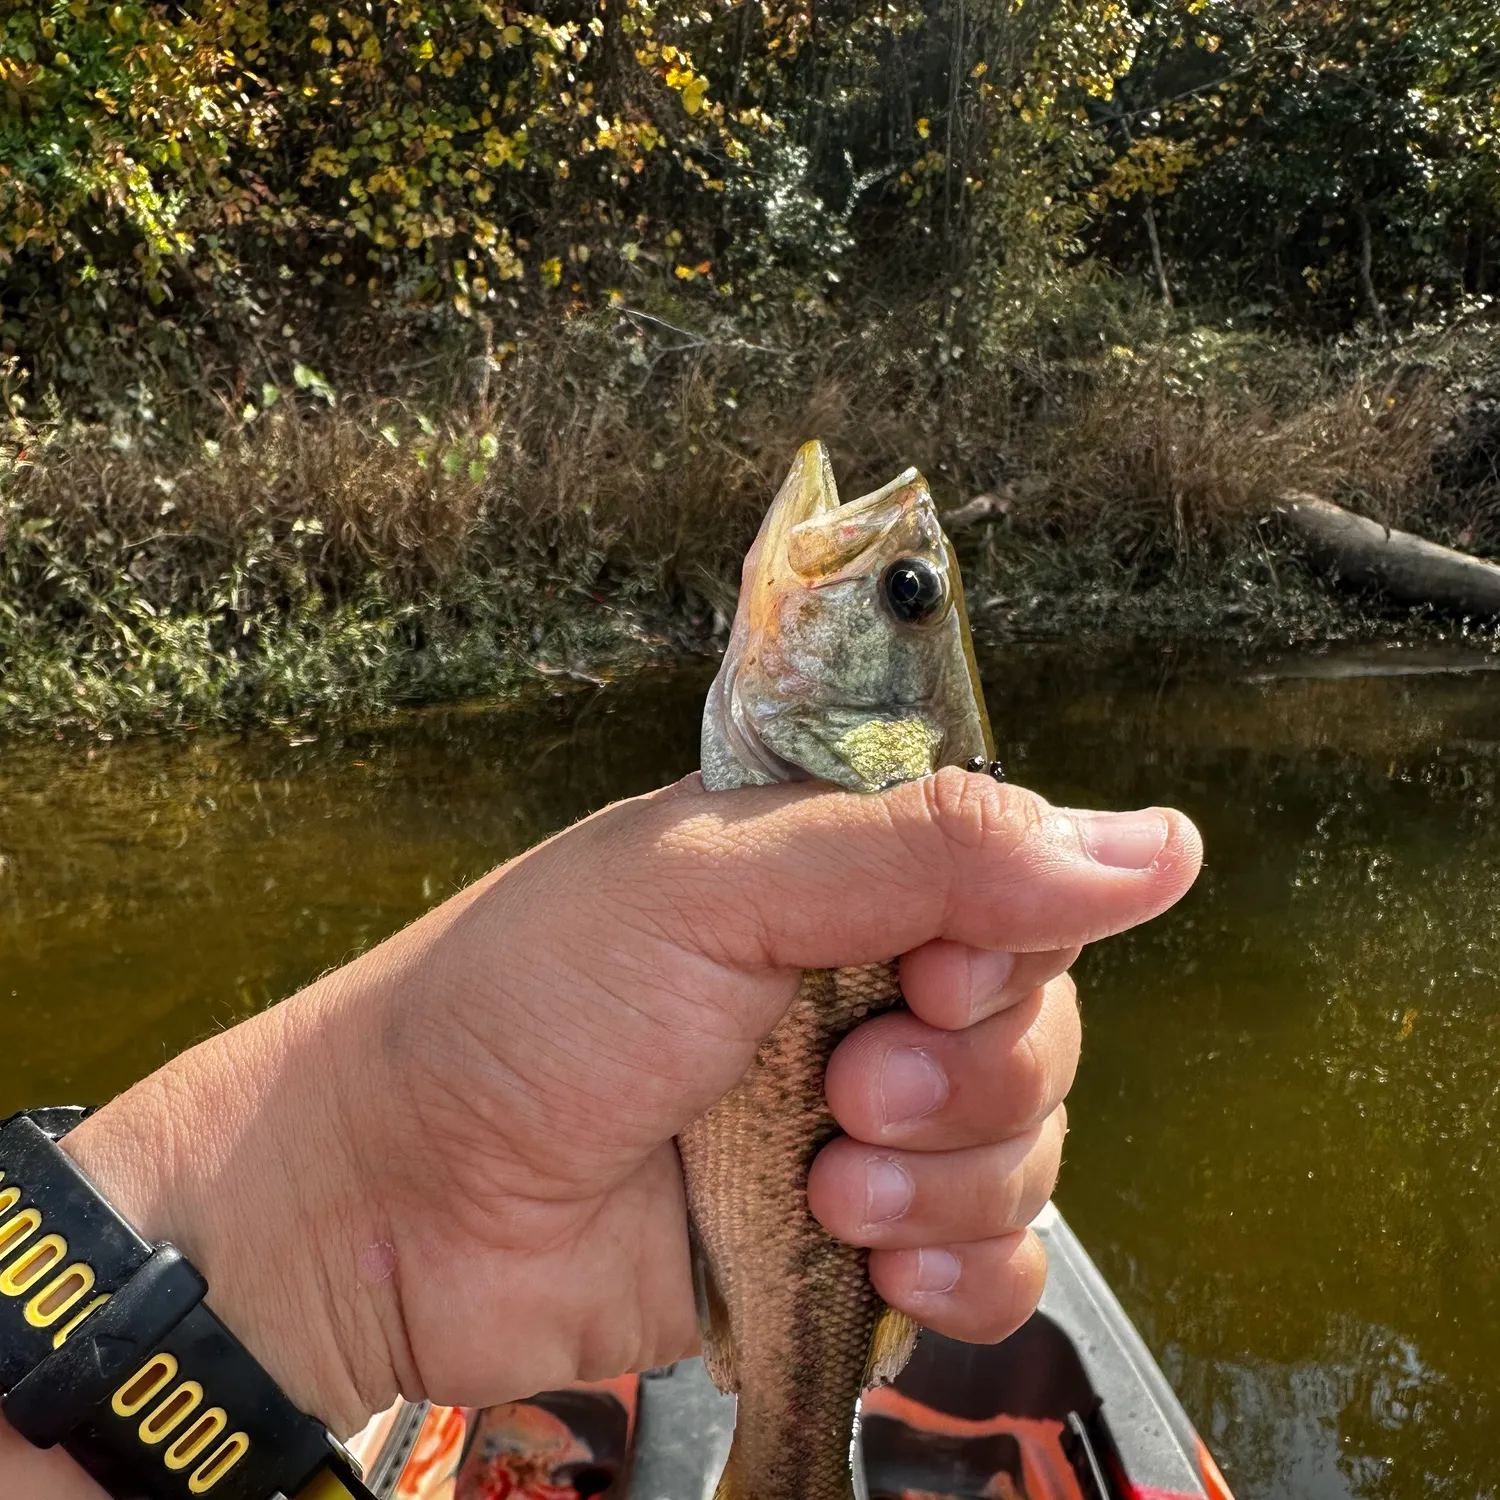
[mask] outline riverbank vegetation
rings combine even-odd
[[[989,494],[988,520],[959,538],[981,628],[1021,630],[1100,624],[1338,623],[1261,524],[1287,489],[1313,492],[1479,552],[1500,553],[1500,345],[1490,301],[1500,290],[1500,43],[1479,0],[1106,3],[1100,0],[930,0],[924,4],[582,0],[535,13],[487,0],[369,0],[344,6],[213,0],[175,5],[54,0],[0,19],[0,712],[12,726],[251,722],[491,691],[521,671],[587,673],[618,652],[715,641],[732,606],[737,560],[797,441],[823,435],[850,493],[917,462],[949,509]]]

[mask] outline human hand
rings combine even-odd
[[[263,1015],[184,1054],[73,1132],[68,1146],[149,1237],[174,1239],[208,1275],[211,1302],[302,1406],[347,1431],[400,1391],[455,1404],[483,1404],[684,1356],[697,1345],[681,1181],[673,1136],[735,1083],[794,995],[801,969],[882,960],[899,952],[910,1011],[872,1019],[843,1042],[829,1067],[828,1102],[847,1135],[827,1146],[812,1170],[810,1206],[833,1234],[872,1247],[871,1276],[884,1297],[929,1326],[969,1339],[996,1339],[1028,1315],[1041,1288],[1041,1252],[1023,1227],[1052,1190],[1079,1028],[1067,967],[1080,945],[1156,916],[1189,888],[1201,858],[1197,833],[1180,813],[1086,814],[1054,809],[1028,792],[953,769],[868,797],[807,785],[705,794],[695,780],[605,810],[498,870],[359,960]],[[872,1194],[909,1184],[909,1206],[891,1217]]]

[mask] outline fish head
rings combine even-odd
[[[726,654],[706,704],[702,740],[704,781],[709,788],[819,778],[853,790],[874,790],[993,752],[956,561],[924,479],[912,468],[873,493],[841,505],[823,444],[811,441],[800,450],[745,560],[737,611]]]

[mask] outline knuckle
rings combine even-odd
[[[1031,1174],[1027,1170],[1032,1153],[1028,1153],[1028,1160],[1017,1167],[1002,1174],[991,1199],[993,1222],[986,1226],[990,1234],[1003,1234],[1023,1227],[1028,1218],[1024,1212],[1028,1195],[1028,1179]]]
[[[1047,1259],[1046,1253],[1034,1231],[1027,1230],[1011,1262],[1009,1278],[1011,1287],[1010,1325],[1016,1327],[1034,1312],[1040,1301],[1046,1280]]]
[[[1027,1220],[1023,1212],[1028,1193],[1029,1180],[1033,1175],[1040,1131],[1026,1141],[1009,1143],[983,1150],[974,1166],[977,1190],[972,1195],[968,1238],[986,1237],[1008,1233],[1023,1226]]]
[[[1034,1312],[1040,1300],[1044,1278],[1036,1269],[1033,1257],[1019,1257],[976,1298],[969,1319],[972,1342],[995,1343],[1007,1337]]]
[[[1022,1061],[1014,1097],[1022,1119],[1029,1124],[1035,1124],[1046,1118],[1061,1097],[1057,1084],[1053,1048],[1042,1023],[1037,1021],[1023,1033],[1018,1048]]]
[[[1024,1218],[1027,1223],[1051,1195],[1060,1174],[1065,1126],[1054,1113],[1049,1119],[1038,1145],[1031,1155],[1024,1177],[1023,1197],[1025,1210]]]
[[[982,800],[987,789],[984,778],[976,777],[954,767],[945,767],[920,783],[927,813],[934,825],[944,837],[961,843],[968,847],[976,847],[981,840],[987,815]]]
[[[1047,984],[1042,1005],[1036,1018],[1023,1034],[1019,1049],[1023,1058],[1021,1097],[1029,1107],[1029,1119],[1039,1121],[1051,1114],[1061,1103],[1071,1088],[1081,1050],[1081,1021],[1076,1003],[1076,989],[1066,975]]]
[[[1000,785],[989,778],[971,774],[955,767],[945,767],[919,783],[929,819],[946,842],[968,852],[979,849],[1005,857],[1015,854],[1041,825],[1041,809],[1035,797],[1019,789]]]

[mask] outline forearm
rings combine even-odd
[[[367,963],[336,975],[271,1011],[192,1049],[116,1099],[63,1138],[64,1147],[145,1239],[176,1244],[207,1278],[209,1303],[297,1404],[344,1436],[393,1395],[390,1362],[384,1357],[382,1315],[365,1284],[373,1260],[360,1252],[379,1238],[364,1210],[362,1154],[350,1137],[360,1118],[348,1105],[374,1090],[363,1031],[379,1023],[382,963]],[[61,1450],[39,1452],[0,1422],[0,1493],[54,1500],[97,1500],[101,1492]]]
[[[63,1145],[145,1239],[174,1243],[201,1270],[209,1285],[208,1302],[300,1406],[335,1426],[358,1422],[367,1414],[345,1358],[348,1289],[333,1285],[345,1236],[357,1232],[359,1158],[348,1142],[348,1069],[358,1069],[358,1054],[341,1044],[338,1007],[315,989],[183,1054],[115,1100],[64,1138]]]

